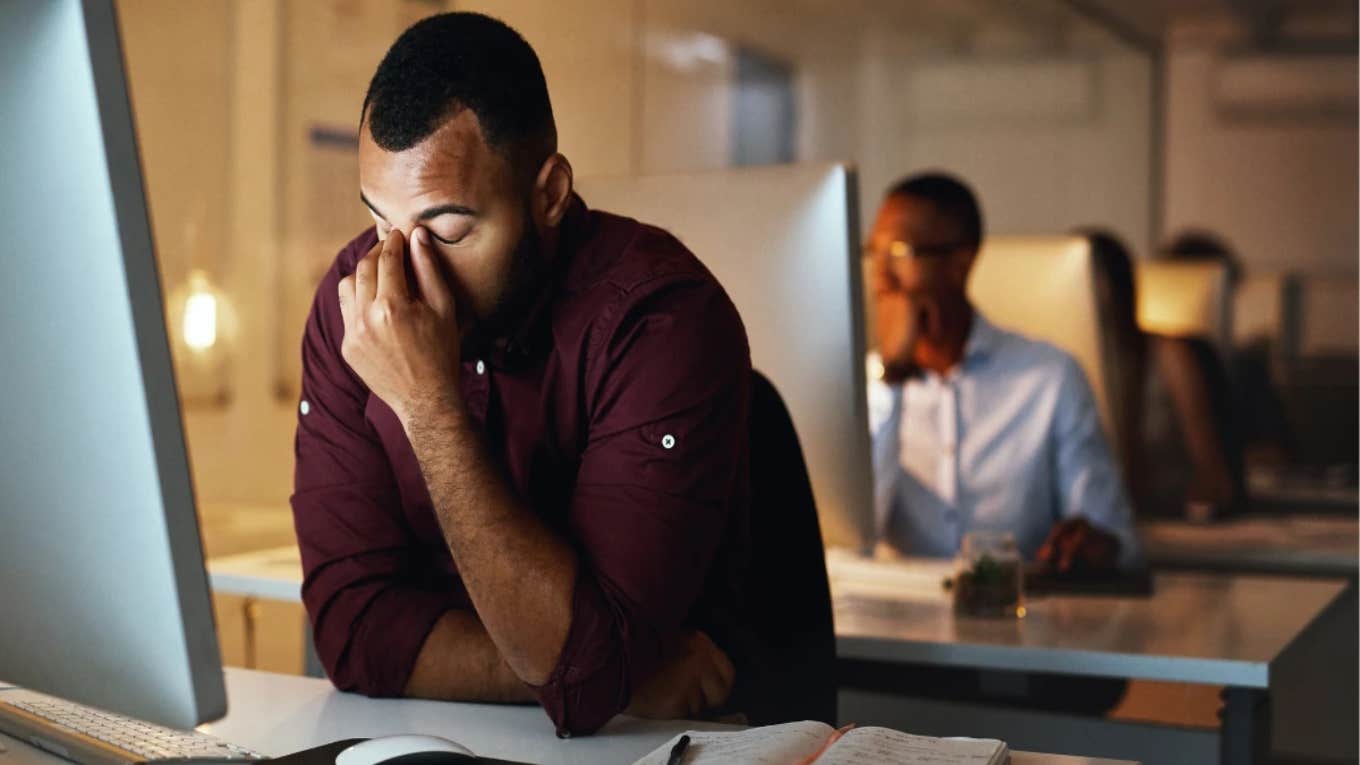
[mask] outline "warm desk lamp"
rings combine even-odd
[[[194,269],[183,283],[169,295],[166,308],[178,388],[183,405],[193,407],[223,407],[230,401],[232,393],[231,381],[233,354],[236,336],[236,316],[230,300],[222,290],[215,286],[206,272]]]

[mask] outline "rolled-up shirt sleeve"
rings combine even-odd
[[[440,614],[459,605],[455,593],[421,584],[429,580],[417,568],[421,558],[402,514],[402,506],[393,471],[376,433],[364,417],[369,392],[339,354],[343,331],[337,297],[338,282],[362,252],[351,251],[372,239],[371,235],[356,240],[321,281],[307,321],[302,346],[302,388],[295,442],[295,489],[291,502],[304,571],[302,597],[312,625],[317,654],[336,687],[376,696],[401,696],[422,643]]]
[[[604,310],[586,369],[590,424],[569,515],[570,534],[580,556],[571,625],[556,668],[536,693],[561,736],[595,731],[628,704],[632,691],[657,671],[665,643],[677,636],[697,599],[728,524],[745,500],[750,359],[744,328],[728,297],[710,280],[639,288]]]

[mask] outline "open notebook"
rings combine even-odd
[[[908,734],[882,727],[855,728],[838,736],[836,730],[819,721],[803,721],[755,728],[736,732],[688,732],[690,743],[681,762],[685,765],[793,765],[805,763],[820,765],[860,765],[889,762],[907,765],[1004,765],[1010,758],[1005,742],[990,739],[936,738]],[[679,735],[638,761],[635,765],[666,765],[669,754]]]

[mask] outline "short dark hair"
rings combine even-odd
[[[890,188],[887,197],[906,196],[931,202],[940,214],[954,222],[961,230],[966,245],[974,249],[980,246],[983,233],[983,221],[979,205],[973,192],[966,184],[954,176],[940,172],[930,172],[905,177]]]
[[[392,45],[375,71],[364,100],[361,123],[366,120],[375,144],[389,152],[405,151],[427,138],[449,119],[466,108],[475,113],[488,146],[502,153],[521,169],[532,163],[534,168],[556,149],[556,130],[544,74],[534,50],[515,30],[497,19],[478,13],[454,12],[428,17],[409,27]]]

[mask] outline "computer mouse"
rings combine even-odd
[[[429,765],[433,765],[443,759],[440,755],[453,754],[475,756],[470,750],[457,743],[436,736],[409,734],[375,738],[352,745],[339,753],[336,758],[336,765]]]

